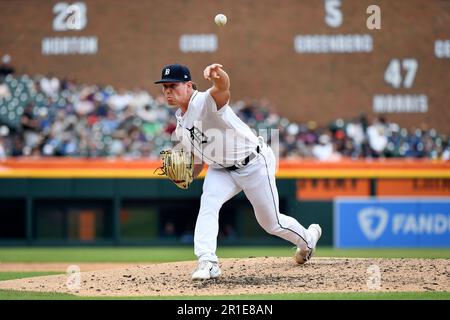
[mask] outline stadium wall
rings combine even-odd
[[[188,244],[192,242],[193,229],[198,210],[202,186],[201,179],[195,181],[187,191],[179,189],[166,179],[161,179],[154,171],[159,162],[146,161],[61,159],[10,159],[0,163],[0,243],[6,245],[91,245]],[[321,243],[329,246],[333,245],[334,232],[333,215],[335,198],[344,196],[351,197],[406,196],[412,199],[423,196],[444,197],[450,200],[450,163],[417,160],[345,161],[330,163],[311,161],[286,161],[280,161],[277,182],[280,198],[281,212],[297,217],[305,226],[315,222],[322,225],[324,233]],[[258,226],[250,204],[242,193],[223,206],[221,213],[219,242],[223,244],[283,244],[284,242],[268,235]]]

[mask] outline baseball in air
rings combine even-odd
[[[214,19],[214,20],[216,24],[216,25],[220,26],[224,26],[227,22],[227,17],[223,14],[217,14]]]

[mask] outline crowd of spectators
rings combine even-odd
[[[153,97],[144,89],[138,88],[132,90],[120,89],[116,91],[110,86],[87,85],[68,79],[59,79],[53,75],[30,77],[32,94],[42,97],[44,102],[39,107],[32,101],[27,102],[16,126],[0,122],[0,159],[7,157],[28,156],[158,158],[160,151],[171,146],[171,134],[175,128],[176,122],[173,108],[169,108],[161,95]],[[281,158],[312,158],[331,161],[344,157],[355,158],[405,157],[410,158],[450,159],[450,149],[448,137],[431,128],[401,128],[398,124],[388,121],[382,116],[369,121],[368,115],[362,114],[352,119],[338,119],[326,127],[320,127],[313,121],[302,123],[293,122],[279,115],[271,104],[265,98],[254,101],[236,101],[230,105],[242,120],[259,133],[264,132],[272,144],[279,138],[278,150]],[[6,98],[8,89],[4,82],[0,81],[0,99]]]
[[[449,137],[438,133],[435,129],[423,127],[406,129],[393,122],[388,122],[384,116],[376,117],[371,122],[364,112],[350,120],[338,119],[324,127],[319,127],[315,121],[310,121],[303,123],[290,122],[288,119],[280,117],[265,100],[249,103],[240,103],[234,105],[238,115],[253,127],[266,128],[273,128],[278,129],[280,145],[279,143],[280,158],[313,158],[330,161],[346,158],[409,158],[450,159],[450,150]]]

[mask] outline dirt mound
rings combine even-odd
[[[67,285],[67,281],[75,276],[59,275],[4,281],[0,282],[0,289],[6,289],[49,292],[62,292],[85,296],[153,296],[200,295],[255,294],[309,292],[357,292],[378,290],[395,292],[406,291],[450,291],[450,264],[448,259],[363,259],[341,258],[316,258],[304,265],[296,265],[291,258],[281,258],[268,257],[264,258],[226,259],[221,260],[222,275],[219,279],[200,282],[192,282],[189,277],[196,266],[196,261],[155,264],[151,265],[131,265],[125,268],[80,272],[79,287],[70,289]]]

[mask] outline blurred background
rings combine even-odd
[[[155,174],[160,151],[171,146],[170,137],[175,127],[174,111],[165,104],[160,87],[153,84],[165,64],[176,63],[187,64],[200,90],[206,90],[210,84],[202,78],[202,70],[209,63],[220,62],[231,76],[231,108],[253,129],[275,139],[280,161],[278,175],[281,211],[296,218],[304,225],[315,222],[323,225],[322,245],[341,247],[450,247],[450,89],[450,0],[313,0],[207,1],[197,0],[169,1],[118,0],[66,1],[0,0],[0,245],[135,245],[191,244],[203,181],[199,178],[186,192]],[[286,244],[268,235],[258,226],[249,203],[242,193],[221,208],[219,244]],[[229,20],[225,27],[217,27],[213,21],[216,13],[225,13]]]

